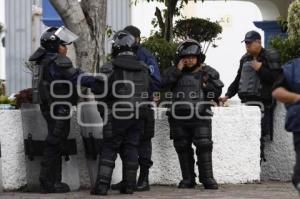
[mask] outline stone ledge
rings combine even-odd
[[[214,144],[213,155],[214,169],[215,177],[219,183],[233,183],[231,184],[254,182],[260,181],[260,152],[260,112],[257,107],[237,106],[232,107],[221,107],[213,108],[214,116],[212,121],[213,137]],[[2,144],[2,175],[4,189],[9,190],[17,189],[26,184],[26,178],[25,159],[21,115],[19,110],[8,110],[6,111],[0,111],[0,140]],[[169,140],[169,129],[166,117],[164,114],[161,119],[156,119],[156,134],[153,140],[153,160],[154,164],[150,171],[150,182],[153,184],[177,184],[181,176],[179,166],[178,159],[171,140]],[[75,131],[78,147],[78,162],[80,170],[80,182],[81,186],[85,187],[89,186],[89,179],[84,155],[84,151],[80,134],[80,129],[76,122],[76,116],[74,116],[71,125],[72,130]],[[118,158],[114,173],[112,183],[117,182],[121,177],[121,164]],[[158,113],[163,110],[158,110]]]

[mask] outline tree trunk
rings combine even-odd
[[[166,5],[167,9],[165,21],[165,33],[164,37],[166,40],[167,41],[171,41],[173,38],[173,19],[175,12],[176,7],[178,0],[166,0]]]
[[[159,27],[161,31],[162,36],[166,35],[165,34],[165,23],[164,23],[161,11],[157,6],[156,8],[155,15],[157,18]]]
[[[78,67],[90,72],[95,72],[97,68],[99,68],[101,61],[101,57],[104,53],[104,38],[106,22],[106,6],[107,0],[99,0],[95,1],[91,0],[82,0],[81,4],[76,0],[50,0],[51,3],[61,17],[66,27],[79,36],[81,38],[75,42],[76,60]]]
[[[107,0],[82,0],[81,2],[81,6],[86,17],[87,22],[90,28],[91,38],[95,43],[95,50],[92,56],[95,63],[95,68],[94,68],[96,72],[99,72],[100,67],[103,63],[105,59],[105,53],[104,55],[105,47],[105,36],[106,22],[107,4]]]

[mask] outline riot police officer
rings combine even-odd
[[[269,49],[267,50],[262,47],[261,40],[261,36],[258,32],[254,31],[250,31],[246,33],[244,41],[246,46],[247,53],[241,58],[239,67],[238,72],[234,80],[229,87],[225,96],[220,98],[220,101],[225,102],[232,97],[237,93],[242,102],[251,105],[257,105],[261,107],[262,112],[263,116],[261,122],[262,131],[261,144],[261,160],[265,161],[264,152],[264,147],[265,137],[269,135],[272,141],[273,123],[273,112],[275,105],[275,103],[271,96],[272,88],[273,83],[278,73],[278,69],[280,66],[279,56],[277,52],[273,50]]]
[[[148,93],[150,78],[148,66],[137,59],[135,47],[135,38],[128,32],[124,30],[116,33],[113,38],[114,42],[112,46],[112,62],[108,63],[101,67],[101,72],[107,75],[109,84],[108,95],[103,99],[107,104],[107,108],[102,107],[98,108],[102,117],[108,115],[107,123],[103,126],[103,142],[102,149],[100,153],[99,168],[97,178],[95,185],[91,191],[91,194],[100,195],[106,195],[110,185],[111,178],[118,152],[122,149],[124,158],[123,156],[124,177],[122,185],[120,188],[120,193],[128,194],[132,194],[136,185],[136,177],[138,166],[138,149],[140,136],[143,126],[143,122],[139,116],[144,107],[139,105],[148,100]],[[95,94],[98,92],[94,90]]]
[[[70,114],[72,105],[75,105],[77,101],[77,95],[75,87],[79,75],[83,73],[81,70],[74,68],[70,59],[66,56],[67,52],[67,46],[79,38],[79,37],[66,28],[62,26],[63,27],[50,27],[43,33],[40,39],[40,46],[31,56],[29,61],[33,61],[39,64],[39,74],[37,76],[41,77],[38,82],[35,82],[33,86],[33,98],[35,102],[40,104],[40,108],[43,116],[47,122],[48,132],[45,142],[39,180],[40,180],[41,193],[58,193],[69,192],[70,190],[69,186],[65,183],[61,182],[62,178],[62,154],[64,145],[70,130]],[[84,76],[81,80],[81,85],[88,87],[93,87],[96,83],[97,80],[91,76]],[[62,79],[65,83],[61,82]]]
[[[138,150],[139,156],[139,161],[140,171],[136,189],[138,191],[146,191],[150,189],[149,182],[149,170],[153,163],[151,159],[152,151],[152,143],[151,141],[154,136],[155,127],[155,123],[153,106],[149,105],[141,115],[144,122],[144,127],[142,132],[139,146]],[[160,73],[155,57],[145,48],[140,44],[140,37],[141,31],[136,27],[131,25],[124,28],[124,29],[134,36],[136,41],[133,48],[136,48],[136,54],[137,58],[145,63],[149,68],[150,74],[152,79],[149,90],[149,100],[152,101],[154,92],[159,90],[160,86]],[[121,182],[111,186],[111,190],[118,190],[122,184],[122,180]],[[123,154],[121,149],[120,154],[121,159],[123,159]],[[123,178],[125,178],[124,173],[123,171]]]
[[[170,137],[173,141],[174,146],[178,156],[183,179],[179,183],[178,188],[194,188],[196,184],[195,179],[194,166],[195,162],[194,157],[193,143],[196,148],[197,162],[199,173],[199,181],[204,185],[205,189],[218,189],[218,185],[213,176],[212,161],[212,154],[213,144],[212,139],[211,118],[212,114],[210,107],[215,104],[222,91],[223,84],[219,78],[219,73],[214,69],[204,63],[205,57],[201,50],[201,46],[196,40],[187,40],[178,46],[176,53],[177,56],[176,65],[168,68],[162,75],[162,88],[169,89],[172,93],[167,95],[172,97],[172,105],[168,114],[170,129]]]

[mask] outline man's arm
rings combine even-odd
[[[300,95],[296,93],[291,92],[286,89],[283,87],[279,87],[274,90],[273,89],[272,95],[274,98],[281,102],[289,104],[292,104],[300,101]]]
[[[281,70],[281,73],[278,78],[274,84],[273,89],[272,96],[279,101],[285,103],[291,103],[289,104],[295,103],[299,101],[300,101],[300,95],[296,93],[289,91],[289,86]]]
[[[267,63],[261,63],[263,64],[259,67],[260,68],[256,70],[257,72],[257,74],[262,81],[270,84],[273,84],[276,79],[276,77],[278,74],[279,73],[275,70],[271,70],[266,64]],[[255,60],[254,62],[256,62]]]
[[[241,74],[242,66],[242,62],[240,62],[240,65],[236,76],[234,80],[229,87],[225,95],[226,96],[229,98],[233,97],[238,91],[239,87],[239,85]]]

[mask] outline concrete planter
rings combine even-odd
[[[284,155],[287,151],[292,152],[290,144],[290,139],[284,133],[279,140],[285,135],[286,139],[267,145],[267,154],[268,162],[264,163],[261,170],[260,163],[260,112],[258,108],[240,105],[229,107],[219,107],[213,108],[214,115],[212,123],[214,147],[213,152],[213,167],[216,180],[220,183],[247,183],[260,181],[261,172],[264,180],[271,179],[288,180],[291,173],[291,168],[293,155]],[[26,178],[25,159],[23,137],[21,114],[19,110],[0,110],[0,140],[2,144],[2,174],[3,186],[5,190],[12,190],[17,189],[26,184]],[[153,160],[154,164],[150,171],[150,182],[153,184],[177,184],[181,177],[178,160],[177,156],[169,136],[169,129],[166,116],[162,112],[160,108],[157,113],[155,138],[153,140]],[[82,187],[89,187],[90,185],[82,141],[80,134],[80,130],[76,120],[76,111],[73,116],[71,127],[75,133],[77,141],[79,173],[80,183]],[[119,157],[114,171],[112,183],[119,181],[121,178],[121,163]],[[283,130],[281,123],[276,124],[285,116],[281,114],[275,118],[275,137],[277,141],[276,135]],[[277,164],[283,160],[282,155],[285,159],[285,164]],[[276,112],[282,112],[282,108]],[[278,147],[279,145],[284,147]]]

